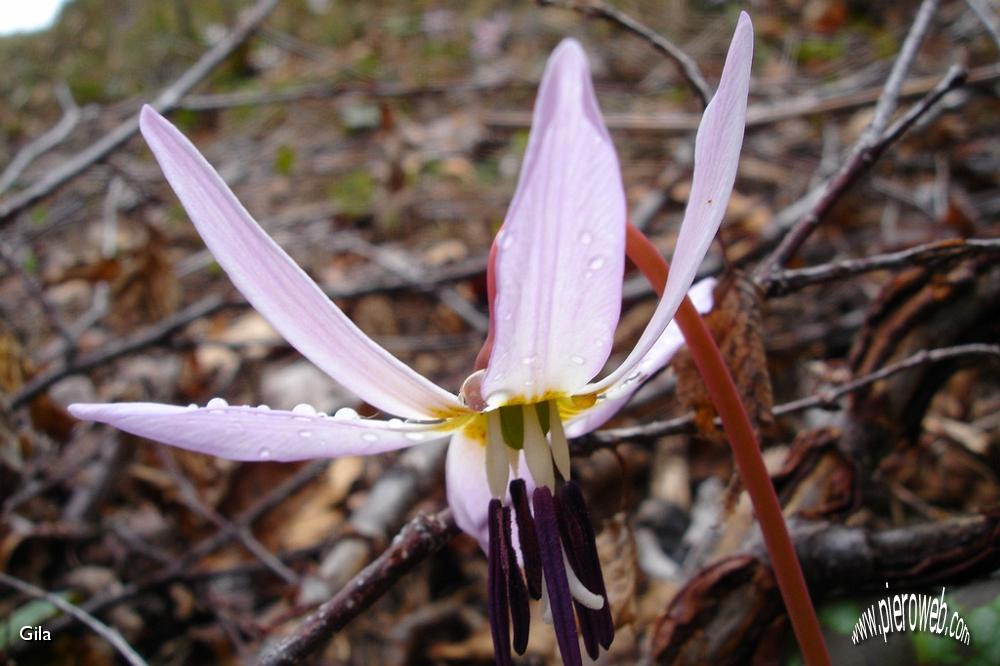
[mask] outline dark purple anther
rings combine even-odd
[[[518,527],[519,537],[527,587],[529,594],[536,600],[541,598],[541,590],[542,570],[539,555],[539,549],[534,520],[530,511],[525,482],[521,479],[514,479],[509,486],[509,491]]]
[[[512,666],[512,659],[510,649],[510,639],[508,609],[507,584],[504,568],[504,560],[508,559],[503,537],[503,509],[499,499],[491,499],[488,510],[489,547],[488,560],[488,596],[489,618],[497,666]]]
[[[535,489],[533,496],[534,515],[537,529],[539,552],[553,624],[563,662],[567,666],[582,666],[582,659],[577,638],[576,623],[573,611],[573,603],[566,574],[554,499],[548,488],[543,486]]]

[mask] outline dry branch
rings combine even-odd
[[[0,227],[10,223],[18,213],[79,175],[88,168],[104,158],[134,135],[139,128],[139,115],[136,113],[88,147],[63,163],[31,186],[0,202]],[[238,47],[247,40],[278,4],[278,0],[258,0],[257,4],[246,14],[246,18],[170,85],[155,97],[151,105],[163,114],[176,108],[181,99],[219,65]]]

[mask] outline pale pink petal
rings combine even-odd
[[[233,406],[184,407],[153,403],[115,403],[111,404],[73,404],[67,409],[78,419],[102,422],[132,434],[189,450],[234,460],[261,461],[290,461],[383,453],[447,435],[427,425],[369,420],[357,418],[341,419],[298,408],[292,411],[272,410],[265,407]]]
[[[449,444],[446,461],[446,487],[448,502],[459,528],[477,540],[484,552],[488,553],[488,506],[492,496],[490,492],[486,474],[485,447],[482,443],[469,438],[460,432],[455,432]],[[511,478],[521,478],[525,480],[529,498],[536,485],[527,469],[523,453],[519,456],[518,475],[511,474]],[[509,492],[504,498],[504,503],[509,504]],[[515,536],[514,543],[518,543],[516,536],[516,525],[514,525]]]
[[[588,390],[603,391],[634,372],[636,364],[644,357],[671,320],[696,275],[697,270],[720,226],[734,183],[744,131],[753,47],[753,30],[748,14],[742,12],[727,56],[718,91],[706,109],[697,133],[692,188],[672,260],[663,296],[647,327],[636,346],[621,366],[607,377],[589,386]]]
[[[578,42],[565,39],[550,58],[539,90],[528,146],[515,195],[498,238],[496,263],[497,293],[494,311],[495,339],[482,389],[491,406],[519,397],[529,402],[550,392],[565,393],[576,391],[599,372],[609,355],[621,305],[626,205],[617,157],[594,94],[586,57]]]
[[[165,119],[148,106],[142,109],[140,127],[164,173],[214,257],[247,299],[282,335],[286,340],[321,369],[366,401],[387,412],[410,418],[433,418],[461,409],[457,398],[416,373],[370,339],[345,316],[307,275],[266,233],[250,216],[216,172],[187,139]]]
[[[647,353],[634,368],[632,374],[623,378],[616,384],[608,388],[604,396],[591,408],[576,416],[566,424],[566,433],[568,437],[579,437],[600,427],[622,409],[647,379],[669,363],[678,350],[684,345],[684,339],[676,322],[672,321]],[[716,281],[713,277],[697,282],[688,293],[696,309],[703,314],[709,312],[713,306],[713,291]]]

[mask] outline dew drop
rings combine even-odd
[[[392,418],[388,420],[388,423],[390,427],[400,427],[403,425],[403,421],[401,419],[397,418]]]
[[[374,442],[378,441],[378,435],[372,432],[364,432],[361,437],[363,441],[370,442]]]
[[[522,363],[525,365],[531,365],[537,361],[537,355],[532,355],[528,356],[522,358]]]
[[[605,259],[599,256],[591,259],[589,263],[588,262],[588,267],[593,270],[598,270],[605,265]]]
[[[313,416],[317,414],[315,408],[308,404],[304,403],[301,403],[294,406],[292,410],[293,414],[308,416]]]
[[[422,441],[426,437],[425,433],[419,432],[409,432],[405,434],[405,438],[412,441]]]
[[[262,404],[257,406],[257,410],[261,412],[266,412],[271,411],[271,409],[268,405]]]
[[[192,403],[187,406],[188,411],[189,410],[194,410],[198,408],[197,404],[193,403]]]
[[[514,236],[508,232],[503,234],[503,237],[500,244],[501,249],[509,249],[512,245],[514,240]]]
[[[579,355],[572,355],[570,358],[571,362],[577,365],[583,365],[585,362],[585,358]]]
[[[583,245],[588,245],[592,242],[593,238],[592,234],[588,231],[584,231],[579,235],[579,240]]]
[[[228,402],[222,398],[216,397],[209,400],[206,406],[209,409],[223,409],[228,407]]]
[[[349,407],[344,407],[337,410],[333,416],[334,420],[351,420],[358,419],[359,417],[358,413],[353,409]]]
[[[310,438],[314,435],[311,431],[307,430],[303,430],[299,431],[299,436],[306,439]]]
[[[258,453],[260,460],[269,460],[271,456],[270,450],[267,448],[261,448]]]

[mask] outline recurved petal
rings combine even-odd
[[[483,383],[483,393],[492,406],[519,395],[530,401],[549,392],[564,393],[576,390],[596,375],[607,359],[620,312],[623,267],[626,206],[618,161],[594,94],[586,56],[577,41],[564,40],[549,59],[536,102],[530,137],[516,193],[497,239],[495,325],[494,345]]]
[[[676,322],[672,320],[660,337],[634,368],[632,373],[607,389],[606,393],[592,407],[578,415],[566,424],[566,432],[569,437],[578,437],[588,433],[603,425],[628,403],[634,394],[648,378],[667,365],[684,344],[684,338]],[[716,281],[713,277],[697,282],[688,293],[696,309],[703,314],[709,312],[713,306],[713,291]]]
[[[446,457],[446,489],[448,501],[460,529],[477,540],[485,553],[489,554],[489,527],[488,506],[492,497],[486,476],[486,450],[483,444],[468,437],[460,431],[453,434]],[[520,454],[518,467],[519,477],[525,480],[529,496],[536,485],[527,470],[523,453]],[[509,490],[503,499],[504,505],[510,505]],[[514,543],[517,544],[517,526],[514,524]]]
[[[633,372],[637,363],[645,356],[671,320],[694,279],[698,268],[719,228],[734,184],[744,132],[753,47],[753,30],[748,14],[742,12],[725,63],[718,90],[705,111],[696,136],[694,171],[690,195],[672,260],[664,293],[647,327],[636,346],[621,366],[607,377],[587,388],[591,390],[605,390]]]
[[[431,425],[361,419],[355,416],[345,419],[320,414],[305,405],[291,411],[273,410],[266,407],[232,406],[217,404],[213,401],[206,407],[184,407],[152,403],[74,404],[67,409],[78,419],[102,422],[132,434],[189,450],[234,460],[259,461],[289,461],[382,453],[410,446],[447,435]]]
[[[431,418],[462,409],[457,398],[412,370],[370,339],[345,316],[293,260],[281,249],[251,217],[211,166],[189,141],[163,117],[147,106],[142,109],[140,128],[168,180],[213,255],[243,295],[282,335],[286,340],[321,369],[366,401],[387,412],[409,418]]]

